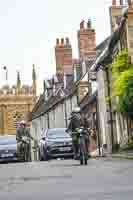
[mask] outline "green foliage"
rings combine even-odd
[[[130,78],[132,81],[133,77],[133,68],[128,68],[130,69],[127,69],[124,71],[120,73],[119,74],[115,80],[113,85],[114,91],[114,95],[116,96],[120,96],[124,94],[128,88],[129,86],[129,82]]]
[[[118,109],[120,112],[129,113],[127,114],[133,113],[133,65],[129,64],[128,61],[128,52],[125,50],[124,50],[114,58],[114,61],[112,65],[112,70],[114,79],[113,88],[113,96],[118,96],[119,98],[118,105]]]
[[[121,72],[125,71],[125,70],[130,68],[128,61],[128,51],[127,50],[123,50],[121,53],[114,56],[114,61],[112,65],[112,71],[114,76],[118,76]]]
[[[111,97],[107,96],[106,95],[105,101],[108,103],[111,101]]]

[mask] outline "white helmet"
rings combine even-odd
[[[26,125],[26,123],[23,119],[21,122],[20,120],[20,125]]]
[[[79,113],[81,111],[80,107],[75,107],[72,112],[75,113]]]

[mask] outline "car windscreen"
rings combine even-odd
[[[0,137],[0,145],[9,145],[16,144],[16,138],[14,137]]]
[[[50,129],[52,130],[48,130],[47,135],[48,138],[65,138],[63,137],[68,138],[70,137],[68,133],[67,134],[66,129]]]

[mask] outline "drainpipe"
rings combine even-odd
[[[128,139],[128,143],[129,141],[130,132],[129,129],[130,129],[129,126],[129,121],[127,113],[126,115],[126,123],[127,127]]]
[[[71,111],[71,113],[73,108],[72,107],[72,98],[70,98],[70,105]]]
[[[100,151],[101,146],[100,137],[100,133],[99,129],[100,129],[99,119],[98,106],[98,100],[96,95],[96,127],[97,131],[98,135],[97,133],[98,137],[98,146],[99,152],[99,156],[101,156],[101,149]]]
[[[107,94],[109,98],[109,104],[108,102],[109,108],[110,120],[111,121],[107,123],[110,123],[111,132],[111,136],[112,150],[112,154],[114,150],[114,140],[113,125],[113,121],[112,108],[112,104],[110,99],[111,97],[110,83],[109,72],[107,67],[105,71],[106,73],[107,87],[107,93],[109,94]]]
[[[67,118],[67,111],[66,104],[66,100],[64,100],[64,104],[65,112],[65,119],[66,129],[68,127]]]
[[[48,130],[50,128],[49,117],[49,113],[47,113],[47,122]]]

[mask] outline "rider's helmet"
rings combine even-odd
[[[73,113],[80,113],[81,111],[80,107],[75,107],[72,112]]]
[[[20,122],[20,127],[21,125],[26,126],[26,122],[23,120],[21,121]]]

